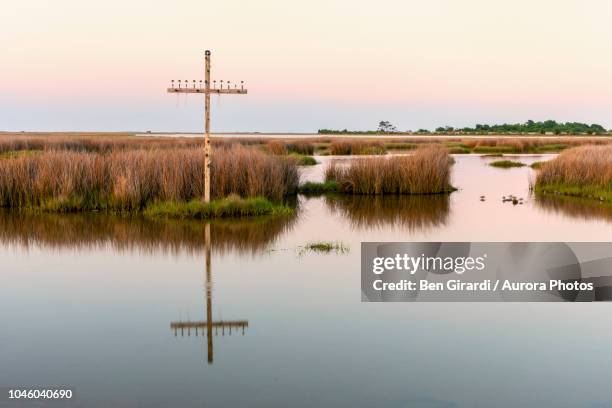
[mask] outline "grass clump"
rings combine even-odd
[[[418,144],[414,143],[404,142],[392,142],[388,143],[385,143],[384,147],[389,150],[410,150],[414,149],[418,147]]]
[[[454,190],[450,183],[450,173],[451,161],[447,149],[439,145],[429,145],[417,149],[413,155],[375,158],[366,158],[352,161],[347,166],[340,166],[333,163],[326,169],[325,176],[326,181],[335,181],[339,184],[339,192],[351,194],[429,194],[450,192]]]
[[[484,153],[488,154],[497,153],[516,153],[516,149],[512,146],[504,145],[497,145],[495,146],[477,146],[472,149],[473,154],[474,153]]]
[[[266,147],[268,151],[272,154],[277,155],[284,155],[288,154],[288,151],[285,144],[281,141],[276,140],[272,140],[268,142],[267,141]]]
[[[449,152],[452,154],[468,154],[472,152],[467,148],[459,146],[451,146],[453,147],[449,147]]]
[[[292,154],[291,156],[296,158],[297,164],[299,166],[309,166],[318,164],[318,163],[314,157],[310,156],[303,155],[297,154]]]
[[[329,148],[330,155],[383,155],[387,153],[384,142],[374,141],[352,140],[335,140],[330,143]]]
[[[155,202],[187,202],[203,196],[204,184],[203,170],[204,152],[199,148],[179,148],[159,150],[120,150],[109,152],[82,152],[51,150],[32,155],[20,156],[0,161],[0,207],[25,208],[39,208],[50,211],[86,211],[91,210],[140,211]],[[269,155],[255,149],[233,144],[230,148],[215,149],[211,170],[211,192],[213,199],[235,194],[244,197],[265,197],[274,201],[281,201],[284,197],[297,191],[299,176],[295,160],[282,156]]]
[[[532,163],[531,163],[530,167],[533,169],[537,170],[540,169],[545,162],[546,161],[536,161]]]
[[[542,164],[536,178],[534,189],[537,193],[549,193],[596,199],[602,201],[612,201],[612,146],[584,146],[565,150],[556,158]]]
[[[500,161],[496,161],[489,163],[489,165],[494,167],[501,168],[509,168],[522,167],[527,166],[523,163],[509,160],[498,160]]]
[[[300,256],[307,252],[319,253],[322,254],[334,253],[339,254],[344,254],[349,252],[350,248],[346,245],[341,242],[323,241],[318,241],[314,242],[311,242],[300,248]]]
[[[588,185],[555,183],[542,185],[543,184],[536,184],[534,189],[537,194],[546,194],[563,195],[572,197],[593,199],[605,202],[612,201],[612,185],[605,187],[594,185]]]
[[[329,180],[324,182],[307,182],[301,185],[298,190],[300,194],[313,195],[329,193],[336,193],[340,192],[340,187],[339,183],[333,180]]]
[[[540,146],[538,146],[534,149],[539,152],[558,152],[565,149],[569,147],[567,144],[557,143],[555,144],[547,144]]]
[[[12,158],[24,156],[32,155],[40,153],[40,151],[36,150],[15,150],[17,151],[12,151],[0,152],[0,159],[7,158]]]
[[[225,198],[214,200],[208,203],[203,202],[199,200],[192,200],[188,202],[157,202],[149,205],[143,212],[147,217],[204,219],[230,217],[243,217],[273,215],[290,215],[293,210],[286,205],[274,203],[263,197],[243,198],[233,195]]]

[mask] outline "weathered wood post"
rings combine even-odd
[[[210,174],[211,160],[210,126],[210,64],[211,52],[208,50],[205,51],[205,127],[205,135],[204,139],[205,149],[204,178],[204,200],[206,203],[210,202],[210,182],[211,178]]]
[[[195,79],[193,82],[193,88],[189,88],[188,84],[188,80],[185,80],[185,87],[181,87],[181,80],[178,80],[178,87],[175,87],[174,81],[171,82],[171,87],[166,89],[168,93],[195,93],[204,94],[205,98],[204,117],[204,149],[205,153],[204,166],[204,200],[206,203],[210,202],[211,194],[211,177],[210,173],[211,167],[211,157],[212,153],[210,139],[210,94],[247,94],[247,91],[242,85],[240,89],[237,88],[231,89],[229,80],[227,89],[223,89],[223,80],[219,89],[215,87],[211,88],[210,78],[211,60],[211,54],[210,50],[205,50],[205,78],[204,89],[196,87]]]

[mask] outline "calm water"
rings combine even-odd
[[[530,168],[498,169],[487,166],[488,159],[475,156],[455,156],[453,184],[461,189],[448,197],[333,198],[299,198],[297,217],[211,223],[211,276],[205,275],[205,225],[197,222],[159,222],[103,216],[22,216],[0,213],[0,387],[68,387],[76,394],[69,407],[316,407],[612,407],[609,381],[612,362],[612,311],[609,304],[431,303],[360,303],[359,242],[364,241],[611,241],[612,213],[598,204],[561,200],[537,200],[529,195]],[[299,247],[314,240],[340,241],[351,247],[348,254],[305,254]],[[304,179],[319,180],[326,162],[334,158],[320,157],[321,165],[304,169]],[[203,334],[208,315],[215,323],[211,346]],[[523,197],[524,205],[502,204],[502,196]],[[45,406],[37,403],[10,403],[0,398],[0,406]],[[522,156],[514,158],[526,163],[551,157]],[[212,289],[207,299],[207,280]]]

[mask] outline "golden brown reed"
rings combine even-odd
[[[61,151],[50,151],[0,160],[0,207],[34,207],[47,204],[49,200],[76,200],[82,209],[113,209],[138,210],[155,201],[185,201],[201,197],[203,193],[203,168],[204,154],[201,148],[175,148],[173,149],[112,151],[108,153]],[[211,193],[214,199],[234,193],[244,197],[261,196],[280,201],[285,195],[294,193],[298,184],[298,171],[294,160],[284,157],[271,156],[255,149],[234,145],[227,148],[216,149],[211,171]]]
[[[567,147],[571,147],[583,145],[593,145],[608,144],[612,143],[612,139],[584,137],[525,137],[499,138],[491,137],[493,138],[469,139],[460,139],[456,142],[469,149],[481,150],[486,151],[486,148],[496,148],[500,150],[506,150],[513,153],[525,153],[532,152],[544,149],[557,150]]]
[[[373,154],[383,154],[385,149],[404,145],[404,148],[411,148],[418,144],[438,143],[453,146],[457,149],[478,150],[485,152],[489,149],[518,153],[538,151],[538,149],[555,150],[568,146],[575,146],[587,144],[606,144],[612,142],[612,138],[596,138],[584,136],[572,137],[545,137],[529,136],[506,138],[495,137],[471,138],[454,137],[441,139],[430,136],[410,136],[398,138],[386,138],[382,136],[361,136],[349,138],[335,138],[331,136],[316,136],[300,138],[277,138],[273,139],[261,137],[224,137],[216,134],[212,139],[213,146],[223,146],[235,144],[264,146],[272,144],[287,152],[308,155],[314,154],[315,147],[328,148],[328,153],[336,155]],[[137,136],[127,133],[82,132],[76,133],[22,133],[0,132],[0,153],[27,150],[65,150],[106,152],[118,150],[141,149],[160,149],[184,147],[203,147],[203,138],[151,136]]]
[[[348,139],[346,140],[335,140],[331,142],[329,147],[331,155],[353,155],[376,154],[385,154],[385,147],[382,141],[362,140]]]
[[[326,181],[338,181],[341,192],[356,194],[430,194],[448,192],[452,190],[450,183],[451,168],[451,160],[447,149],[439,145],[427,145],[416,150],[414,154],[403,156],[365,158],[353,160],[347,166],[339,166],[332,162],[325,172]]]
[[[272,140],[266,143],[266,145],[269,152],[275,155],[286,155],[288,152],[286,145],[281,141],[276,140]]]
[[[537,174],[536,181],[536,185],[566,185],[583,186],[588,185],[602,188],[612,190],[612,145],[604,146],[584,146],[570,149],[562,152],[554,159],[543,163]]]

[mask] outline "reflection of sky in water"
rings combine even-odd
[[[202,337],[175,337],[168,324],[177,320],[205,320],[204,263],[196,228],[186,239],[183,232],[160,230],[178,241],[178,250],[150,246],[138,249],[142,239],[126,224],[115,224],[105,244],[80,247],[36,241],[28,248],[14,239],[17,231],[2,234],[1,273],[0,385],[70,385],[85,406],[206,406],[489,407],[537,406],[574,407],[604,406],[610,399],[608,372],[612,335],[607,304],[437,304],[433,303],[375,304],[360,302],[359,249],[360,241],[459,240],[573,241],[610,240],[611,223],[604,218],[581,219],[538,207],[528,195],[529,168],[503,170],[482,166],[488,159],[458,156],[454,171],[454,184],[462,189],[450,197],[450,212],[439,211],[445,222],[424,228],[400,222],[384,226],[385,218],[373,228],[353,221],[349,213],[341,215],[323,198],[301,199],[302,214],[286,228],[278,228],[276,240],[266,241],[273,251],[257,250],[258,256],[229,244],[213,254],[213,319],[250,321],[244,336],[236,334],[214,337],[215,364],[207,365],[206,339]],[[351,246],[349,255],[298,255],[295,248],[311,240],[340,240]],[[119,231],[137,241],[135,246],[119,248],[108,243],[119,239]],[[527,199],[523,207],[501,202],[501,196],[512,194]],[[138,226],[148,234],[160,233],[157,227]]]

